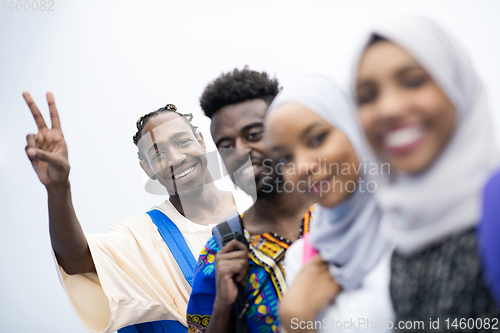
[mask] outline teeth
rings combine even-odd
[[[424,129],[420,126],[411,126],[413,127],[408,127],[397,130],[385,135],[384,142],[387,147],[393,148],[397,148],[406,146],[415,142],[420,139],[424,132]]]
[[[174,175],[174,179],[177,179],[185,176],[191,172],[192,170],[193,172],[194,166],[192,166],[181,173],[177,175]]]
[[[244,169],[243,170],[241,173],[242,175],[246,175],[252,173],[252,175],[254,170],[253,166],[249,166]]]
[[[242,170],[241,174],[244,175],[249,174],[253,174],[255,169],[259,166],[256,165],[253,165],[249,166]]]

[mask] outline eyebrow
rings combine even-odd
[[[374,84],[374,81],[371,79],[366,79],[362,81],[358,84],[357,83],[356,89],[360,89],[366,86],[370,86]]]
[[[416,70],[421,70],[423,69],[419,66],[415,64],[410,64],[398,69],[397,73],[396,71],[396,76],[400,76],[410,71]]]
[[[263,122],[256,122],[249,124],[243,127],[241,131],[247,131],[254,127],[257,127],[262,126],[263,128]]]
[[[254,122],[243,127],[240,131],[240,132],[244,132],[249,130],[255,127],[263,127],[263,122]],[[220,138],[215,142],[216,146],[219,146],[220,143],[227,140],[229,141],[233,140],[233,139],[227,136]]]
[[[310,131],[316,127],[316,126],[321,125],[322,122],[318,120],[318,121],[315,122],[311,124],[301,133],[300,138],[303,139],[308,135]]]
[[[188,135],[191,133],[187,131],[179,131],[181,132],[177,132],[170,136],[170,140],[174,140],[179,137],[187,134]],[[158,145],[158,143],[153,143],[153,144],[148,150],[148,154],[150,154],[153,149],[157,152],[159,150]],[[160,141],[159,145],[161,146],[162,144]]]
[[[233,140],[230,137],[223,137],[219,139],[218,139],[215,144],[216,144],[217,148],[223,141],[230,140],[228,141]]]
[[[158,149],[158,146],[155,142],[148,150],[148,155],[150,155],[153,148],[156,152],[160,149]]]
[[[416,64],[409,64],[405,65],[401,68],[397,70],[396,75],[398,77],[403,75],[407,73],[408,72],[415,70],[422,70],[424,69],[420,66]],[[371,78],[366,78],[368,79],[361,80],[359,84],[357,84],[356,89],[360,89],[364,87],[365,86],[369,86],[375,83],[374,82]]]
[[[308,135],[310,131],[314,129],[316,127],[322,124],[323,123],[319,120],[311,124],[300,134],[300,138],[303,139]],[[285,150],[286,152],[287,148],[284,146],[273,146],[272,148],[271,146],[271,151],[276,152],[276,151]]]
[[[187,134],[189,135],[190,133],[187,131],[181,131],[174,133],[171,137],[170,135],[170,140],[174,140],[179,137],[184,135]]]

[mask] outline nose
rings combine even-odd
[[[236,163],[239,164],[244,163],[250,158],[251,160],[251,154],[253,150],[251,146],[246,142],[240,138],[237,138],[235,142],[235,148],[233,153],[233,157]]]
[[[238,150],[245,150],[247,154],[250,154],[252,150],[252,148],[246,141],[241,138],[238,137],[235,141],[235,148]]]
[[[299,154],[298,152],[295,156],[296,163],[295,168],[297,175],[293,176],[297,181],[306,179],[312,175],[318,174],[320,167],[319,160],[314,160],[305,150],[301,150]]]
[[[388,121],[401,117],[405,112],[408,105],[408,100],[400,90],[395,87],[390,87],[381,92],[378,102],[376,106],[376,115],[379,120]]]
[[[175,148],[176,147],[172,147],[168,150],[167,155],[167,166],[169,169],[174,168],[179,165],[186,159],[186,155],[180,150]]]

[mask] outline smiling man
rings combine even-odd
[[[40,112],[29,94],[24,92],[24,97],[33,114],[39,133],[27,135],[26,152],[40,180],[46,187],[48,195],[50,233],[53,250],[60,268],[61,279],[73,307],[85,328],[92,332],[115,332],[118,328],[120,333],[187,332],[186,309],[192,286],[192,278],[197,256],[210,236],[212,227],[224,217],[235,211],[242,212],[252,203],[243,192],[225,192],[217,189],[207,168],[206,148],[202,136],[190,122],[192,116],[178,113],[176,107],[170,104],[140,118],[137,122],[138,131],[134,136],[134,142],[139,148],[138,154],[141,166],[151,179],[157,179],[168,191],[170,198],[146,213],[135,215],[118,224],[105,234],[84,234],[73,208],[69,178],[68,152],[52,93],[46,94],[53,128],[48,129]]]
[[[278,80],[268,78],[267,73],[261,73],[244,68],[223,75],[207,86],[199,102],[206,115],[212,119],[211,133],[233,182],[249,194],[256,190],[257,199],[253,206],[240,216],[248,246],[236,240],[231,241],[221,249],[212,236],[201,253],[196,271],[192,294],[188,306],[188,321],[190,332],[213,332],[220,333],[234,331],[233,325],[235,319],[234,310],[239,284],[245,287],[247,309],[241,316],[246,318],[246,327],[249,332],[276,332],[279,327],[277,304],[286,289],[283,266],[283,258],[290,244],[301,237],[308,229],[312,202],[305,201],[297,192],[288,192],[283,188],[280,173],[275,164],[269,157],[269,148],[264,139],[264,120],[268,106],[279,91]]]

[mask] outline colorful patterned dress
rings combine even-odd
[[[292,242],[276,234],[270,233],[265,233],[261,235],[251,235],[244,229],[245,236],[249,244],[249,249],[251,257],[248,279],[245,288],[247,299],[251,304],[246,314],[247,316],[248,333],[256,333],[279,332],[278,302],[287,289],[284,273],[284,261],[285,253]],[[199,257],[195,273],[192,293],[188,304],[187,317],[190,333],[206,332],[213,309],[216,293],[215,268],[215,255],[220,250],[213,236],[211,237]],[[304,216],[299,238],[309,230],[312,209]]]

